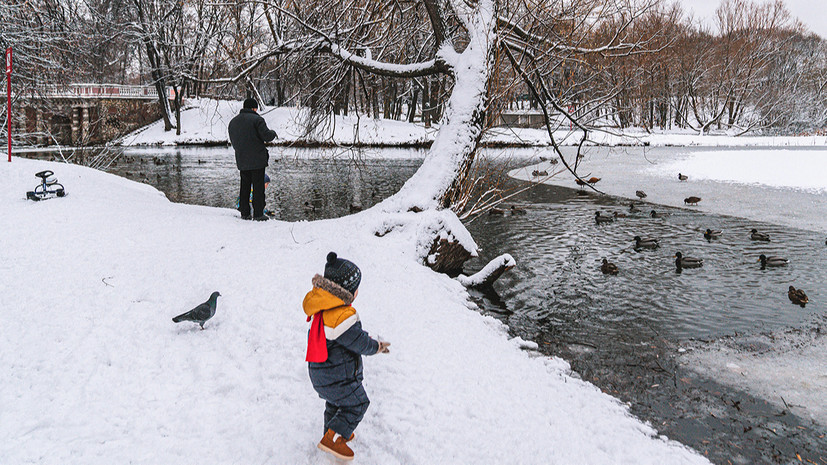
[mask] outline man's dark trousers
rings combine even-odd
[[[264,215],[264,208],[265,204],[264,193],[264,182],[265,168],[251,170],[244,170],[240,171],[240,176],[239,207],[238,209],[243,217],[250,216],[250,204],[249,200],[252,187],[252,195],[253,217],[260,217]]]

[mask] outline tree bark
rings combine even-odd
[[[469,30],[469,43],[464,51],[456,56],[452,68],[454,87],[440,122],[440,129],[422,165],[397,193],[382,203],[384,208],[399,211],[451,208],[460,197],[475,156],[477,146],[482,135],[486,108],[488,104],[488,83],[493,71],[496,43],[496,4],[490,0],[480,0],[473,12],[468,13],[463,19]]]

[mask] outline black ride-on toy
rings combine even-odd
[[[26,195],[29,200],[37,201],[49,199],[55,197],[63,197],[66,195],[64,186],[58,182],[57,178],[53,177],[54,173],[50,170],[45,170],[35,174],[35,176],[41,179],[41,184],[35,187],[33,191],[28,191]]]

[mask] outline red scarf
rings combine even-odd
[[[327,347],[323,321],[322,312],[319,312],[313,315],[313,321],[308,336],[308,342],[306,358],[307,362],[321,363],[326,361],[328,357]],[[311,317],[308,317],[307,321],[311,321]]]

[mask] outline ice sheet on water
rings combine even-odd
[[[823,401],[827,386],[827,374],[823,371],[827,363],[827,340],[816,332],[791,330],[783,333],[765,334],[726,338],[682,356],[682,362],[688,367],[724,383],[742,387],[747,391],[772,403],[782,410],[789,409],[792,413],[804,418],[809,418],[822,425],[827,425],[827,408]]]
[[[814,231],[827,232],[827,179],[822,174],[827,168],[827,151],[808,149],[743,149],[722,151],[701,148],[671,147],[642,148],[633,147],[621,149],[597,148],[589,149],[578,170],[579,175],[586,178],[594,176],[602,179],[594,186],[608,194],[628,198],[638,202],[635,192],[640,189],[647,193],[646,203],[682,207],[687,196],[696,196],[702,199],[694,209],[705,212],[741,217]],[[539,181],[531,175],[533,170],[547,170],[551,173],[562,168],[545,161],[511,171],[511,176],[519,179]],[[573,188],[577,187],[572,176],[566,172],[542,182]],[[689,175],[688,181],[679,181],[678,173]]]

